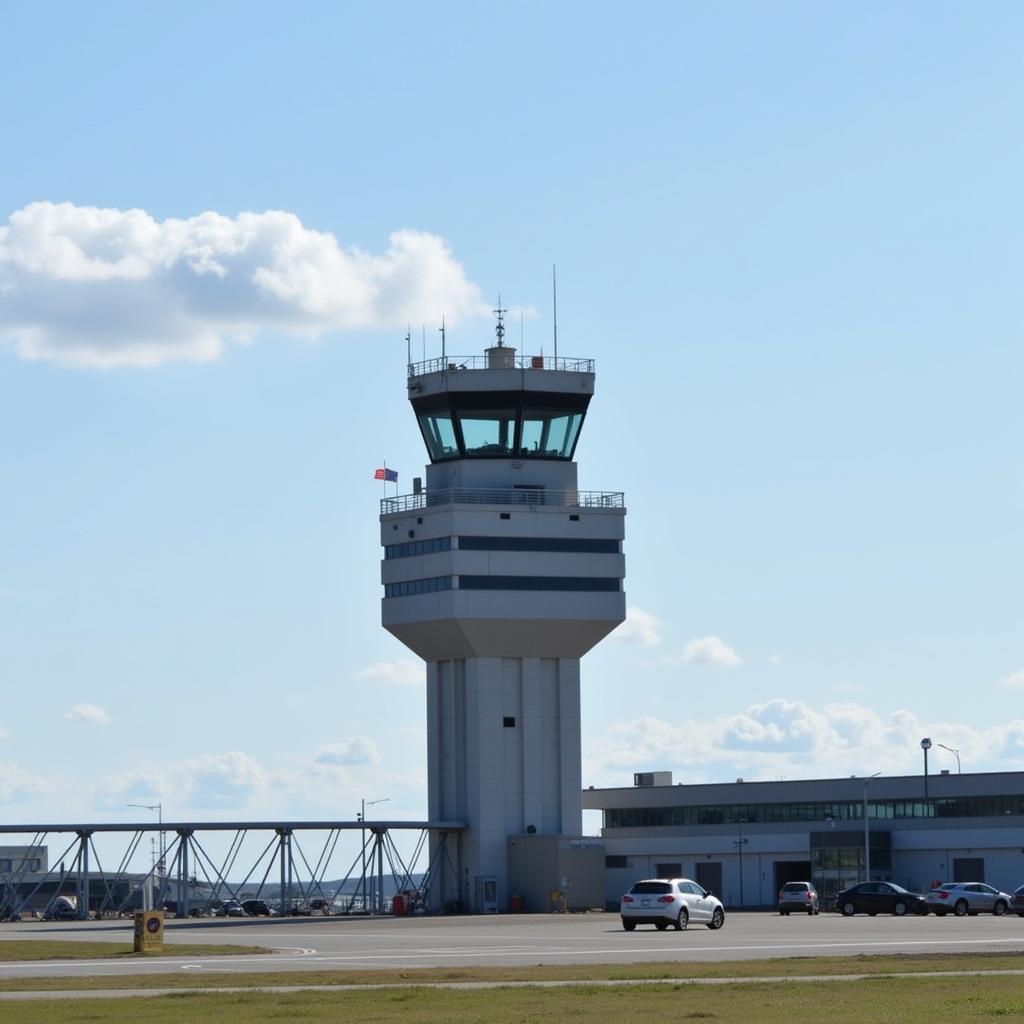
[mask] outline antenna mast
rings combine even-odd
[[[556,268],[553,264],[552,271],[553,309],[553,333],[554,349],[555,369],[557,369],[558,352],[557,343],[557,295]]]
[[[442,371],[446,366],[446,338],[445,319],[442,315],[442,324],[439,329],[442,340]]]
[[[504,314],[508,311],[501,306],[501,297],[499,292],[498,299],[498,303],[497,308],[491,311],[496,315],[497,319],[496,329],[497,343],[497,347],[503,347],[504,341],[505,329],[503,319]]]

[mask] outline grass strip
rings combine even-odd
[[[0,1004],[0,1022],[30,1024],[166,1024],[215,1019],[220,1024],[251,1024],[286,1021],[290,1024],[337,1024],[358,1021],[376,1024],[571,1024],[596,1021],[633,1020],[711,1021],[717,1024],[817,1024],[827,1019],[830,1024],[934,1024],[938,1021],[955,1021],[959,1024],[1024,1019],[1024,989],[1019,978],[981,976],[964,985],[964,979],[904,978],[849,982],[840,992],[813,984],[755,984],[696,989],[684,986],[551,989],[496,989],[484,991],[442,991],[415,987],[377,991],[282,993],[254,992],[223,994],[190,993],[144,998],[72,1000],[60,999]]]
[[[996,953],[866,955],[841,957],[807,957],[736,961],[649,962],[636,964],[538,965],[530,967],[471,967],[360,971],[316,970],[240,973],[210,970],[197,972],[119,976],[91,974],[87,977],[23,977],[0,979],[0,992],[164,988],[266,987],[304,985],[329,985],[341,988],[356,985],[404,986],[409,987],[451,982],[600,981],[663,980],[667,982],[698,978],[809,978],[831,975],[866,974],[876,976],[941,971],[982,972],[996,970],[1024,970],[1024,954]],[[1017,983],[1024,991],[1024,982],[1017,978]],[[178,953],[173,947],[164,954]]]
[[[0,944],[0,962],[22,962],[51,960],[150,959],[163,956],[207,956],[267,953],[273,952],[270,948],[238,945],[188,944],[166,944],[162,950],[144,953],[135,953],[131,942],[96,942],[48,940],[2,940]]]

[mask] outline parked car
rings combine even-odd
[[[721,902],[696,882],[681,879],[650,879],[638,881],[621,897],[620,914],[624,930],[633,931],[639,923],[652,923],[660,931],[671,925],[678,930],[685,929],[690,922],[706,924],[711,929],[721,928],[724,923],[725,911]]]
[[[43,921],[63,921],[76,920],[78,916],[77,904],[69,897],[65,896],[57,896],[43,912]]]
[[[225,900],[221,900],[214,903],[211,910],[211,916],[222,917],[242,917],[247,916],[246,912],[242,905],[237,899],[232,898]]]
[[[250,916],[272,916],[272,911],[268,904],[262,899],[251,898],[242,901],[241,905],[246,914]]]
[[[1011,897],[1010,904],[1010,910],[1018,914],[1018,916],[1024,917],[1024,884],[1015,890]]]
[[[992,913],[998,916],[1004,915],[1010,907],[1013,898],[1008,894],[982,882],[962,882],[960,883],[946,883],[930,891],[927,898],[930,907],[939,917],[951,912],[957,916],[974,915],[981,913]]]
[[[873,916],[879,913],[885,913],[903,916],[909,913],[928,914],[928,903],[924,895],[911,892],[894,882],[864,882],[848,888],[838,893],[836,900],[836,908],[845,916],[851,916],[857,913],[866,913]]]
[[[793,911],[814,915],[819,913],[819,898],[814,886],[809,882],[786,882],[778,894],[778,907],[780,915],[787,916]]]

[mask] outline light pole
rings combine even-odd
[[[882,772],[876,772],[871,775],[863,778],[864,790],[863,806],[864,828],[865,870],[865,882],[870,882],[870,843],[869,820],[868,791],[868,785],[871,779],[878,777]]]
[[[366,910],[367,895],[366,880],[365,826],[365,810],[366,806],[372,806],[383,802],[387,802],[390,798],[380,798],[375,800],[367,801],[361,797],[361,810],[359,815],[359,819],[363,826],[361,830],[361,835],[362,849],[361,854],[362,876],[363,910]],[[374,910],[375,908],[376,900],[374,899]]]
[[[158,815],[159,835],[159,859],[154,865],[155,873],[162,877],[164,872],[165,844],[165,836],[162,827],[162,801],[155,804],[127,803],[125,806],[156,811]]]
[[[960,753],[958,749],[953,748],[941,743],[937,743],[936,745],[954,754],[956,758],[958,775],[961,773]]]
[[[924,764],[924,797],[927,802],[928,798],[928,751],[932,745],[931,739],[926,737],[920,741],[920,745],[923,752]],[[925,813],[927,817],[927,807]]]
[[[732,842],[737,846],[738,854],[739,886],[739,906],[741,910],[744,903],[743,880],[743,846],[749,841],[742,835],[742,825],[748,822],[746,818],[740,818],[734,822],[738,827],[738,838]]]
[[[836,826],[835,818],[828,814],[825,818],[826,831],[824,835],[825,841],[824,845],[825,849],[823,876],[825,894],[826,908],[828,907],[830,899],[834,900],[835,896],[838,891],[838,882],[833,886],[830,874],[832,867],[832,861],[830,853],[834,844],[832,836]]]

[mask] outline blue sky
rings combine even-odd
[[[1021,430],[1022,10],[1018,4],[516,4],[349,5],[181,4],[169,9],[103,3],[7,5],[0,15],[5,116],[0,205],[0,820],[124,819],[126,802],[162,802],[166,818],[353,817],[362,799],[388,798],[389,815],[419,819],[426,813],[423,669],[379,626],[378,464],[398,468],[403,494],[426,459],[404,392],[405,323],[431,356],[445,315],[449,351],[475,355],[490,341],[497,293],[511,309],[509,340],[550,353],[550,272],[559,265],[559,353],[597,360],[597,393],[578,448],[581,487],[626,492],[629,623],[583,661],[584,784],[630,785],[634,770],[673,769],[677,781],[919,772],[921,736],[959,749],[965,771],[1024,768]],[[955,768],[953,754],[933,750],[932,769]]]

